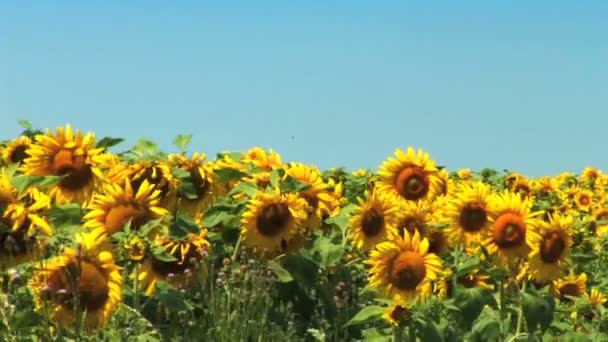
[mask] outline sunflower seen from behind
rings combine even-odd
[[[398,148],[395,152],[395,157],[390,157],[382,164],[378,173],[380,180],[377,185],[379,190],[406,200],[416,201],[426,199],[439,192],[440,180],[435,162],[431,160],[429,154],[420,149],[416,153],[412,147],[408,147],[406,153]]]
[[[572,228],[574,224],[574,219],[570,216],[552,215],[549,222],[540,221],[538,235],[534,235],[531,241],[532,250],[529,256],[529,271],[532,279],[542,283],[555,280],[559,278],[563,269],[566,265],[572,244]]]
[[[493,195],[490,201],[490,212],[493,219],[493,223],[482,242],[490,254],[494,255],[496,261],[501,264],[514,262],[527,256],[531,249],[532,243],[538,238],[537,228],[538,222],[535,218],[536,214],[531,213],[531,208],[532,204],[527,198],[523,198],[518,194],[508,191],[501,192],[503,193]]]
[[[241,221],[241,236],[243,244],[251,248],[255,249],[257,253],[264,255],[272,254],[278,252],[284,252],[293,239],[301,235],[301,231],[306,228],[302,225],[308,216],[309,208],[306,200],[294,193],[282,193],[277,187],[273,190],[265,191],[258,191],[255,197],[248,202],[246,211],[243,213]]]
[[[85,221],[84,226],[90,228],[91,230],[102,229],[110,235],[122,230],[125,224],[131,221],[131,228],[136,230],[149,221],[160,218],[168,214],[168,212],[165,208],[161,207],[159,202],[160,190],[156,190],[154,186],[149,184],[147,180],[143,181],[136,190],[132,187],[129,178],[123,182],[104,185],[101,192],[97,193],[89,207],[90,211],[83,217]]]
[[[26,151],[29,156],[23,162],[21,169],[24,174],[36,176],[62,176],[61,180],[50,189],[49,196],[55,200],[58,205],[73,202],[86,205],[89,201],[93,192],[104,177],[97,165],[96,157],[104,150],[100,148],[95,148],[95,138],[92,132],[85,135],[78,129],[75,133],[69,124],[65,128],[61,127],[57,128],[55,133],[47,129],[45,134],[37,135],[34,141]]]
[[[412,236],[405,230],[403,238],[398,236],[392,240],[386,241],[377,245],[366,262],[370,266],[369,273],[369,282],[371,287],[378,290],[389,299],[408,301],[420,296],[428,295],[432,289],[432,281],[437,279],[438,275],[443,272],[441,259],[436,255],[428,252],[429,244],[428,240],[423,238],[416,231]]]
[[[365,193],[365,198],[358,198],[358,204],[351,217],[349,223],[348,237],[357,248],[364,251],[370,251],[378,244],[387,240],[392,239],[398,235],[397,224],[399,218],[398,213],[399,206],[397,200],[393,197],[375,191]]]
[[[115,264],[112,249],[105,233],[98,231],[93,233],[79,234],[76,238],[77,244],[76,248],[66,248],[62,254],[44,262],[37,270],[29,284],[36,294],[35,298],[36,310],[40,313],[50,309],[50,319],[60,327],[73,328],[82,321],[84,329],[89,331],[103,327],[108,323],[122,301],[122,291],[123,281],[120,268]]]

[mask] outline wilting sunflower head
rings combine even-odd
[[[570,216],[552,215],[549,222],[540,221],[538,225],[539,229],[539,235],[534,235],[531,241],[531,251],[529,257],[530,274],[531,278],[540,282],[545,282],[555,280],[559,278],[568,258],[573,241],[571,236],[574,223],[574,219]]]
[[[555,296],[559,298],[563,302],[567,302],[565,303],[572,301],[566,296],[576,297],[580,297],[585,294],[586,290],[587,275],[583,273],[578,276],[570,275],[564,278],[559,279],[553,282],[553,291]]]
[[[278,188],[271,193],[267,192],[259,191],[255,198],[251,199],[247,205],[247,210],[242,216],[241,224],[242,228],[241,232],[242,240],[245,245],[255,249],[260,254],[265,254],[284,251],[287,245],[292,239],[300,234],[303,228],[303,222],[307,219],[309,207],[305,199],[293,193],[288,193],[282,194]]]
[[[409,321],[411,317],[411,313],[406,304],[404,303],[395,303],[388,308],[383,315],[383,317],[390,325],[396,326],[403,325]]]
[[[532,243],[538,234],[537,229],[538,221],[534,218],[537,214],[531,214],[531,202],[527,199],[523,199],[518,194],[508,191],[506,191],[500,194],[493,195],[490,200],[490,211],[493,222],[483,243],[490,254],[496,255],[496,261],[503,265],[506,262],[514,262],[520,258],[524,258],[529,253]]]
[[[398,236],[393,240],[380,243],[371,253],[366,263],[371,266],[369,270],[369,278],[370,286],[380,291],[389,298],[399,301],[411,300],[415,297],[428,294],[432,290],[431,283],[442,271],[442,263],[438,256],[428,252],[429,244],[427,239],[422,239],[416,231],[412,237],[406,230],[403,238]]]
[[[31,145],[32,141],[29,137],[25,136],[21,136],[14,139],[2,150],[2,157],[7,165],[11,165],[23,162],[29,155],[27,151]]]
[[[242,158],[242,163],[250,163],[263,170],[269,171],[275,169],[281,168],[282,166],[281,156],[270,148],[268,153],[260,147],[254,147],[245,153]]]
[[[83,226],[95,229],[102,229],[110,235],[114,233],[122,230],[125,224],[131,221],[131,228],[136,230],[149,221],[160,218],[168,214],[168,211],[160,206],[159,201],[160,191],[156,190],[154,186],[149,184],[147,180],[143,181],[136,190],[132,187],[129,179],[126,179],[123,183],[105,184],[101,191],[95,195],[89,208],[90,210],[84,217],[85,222]]]
[[[456,189],[449,198],[449,202],[445,211],[445,217],[450,226],[446,230],[452,244],[470,246],[479,243],[487,234],[492,224],[492,218],[490,204],[490,200],[491,190],[489,186],[481,182],[468,183],[463,181]]]
[[[405,199],[414,201],[426,199],[440,191],[440,180],[435,162],[431,160],[428,154],[421,150],[416,153],[413,148],[408,147],[406,154],[398,148],[395,152],[396,158],[390,157],[382,164],[378,173],[380,180],[378,184],[379,190]]]
[[[97,232],[77,236],[78,245],[76,249],[67,248],[62,254],[48,261],[35,273],[30,285],[36,294],[35,301],[37,311],[42,312],[50,308],[50,319],[62,327],[74,327],[81,318],[87,331],[100,328],[107,324],[118,307],[122,300],[122,278],[120,268],[115,264],[111,248],[105,234]]]
[[[55,133],[47,129],[46,134],[37,135],[27,152],[29,156],[24,161],[21,169],[26,175],[45,176],[63,176],[61,180],[51,188],[49,195],[59,204],[74,202],[82,204],[88,203],[93,192],[103,177],[101,171],[98,167],[96,159],[103,149],[95,147],[95,139],[93,133],[84,134],[79,130],[74,133],[70,125],[58,128]]]
[[[356,247],[364,251],[368,251],[375,247],[378,243],[394,238],[397,234],[396,226],[398,218],[398,202],[394,197],[374,191],[365,193],[365,199],[359,198],[359,203],[350,219],[350,227],[348,233],[348,237]]]

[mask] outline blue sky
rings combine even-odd
[[[225,149],[243,150],[253,146],[272,147],[286,159],[316,164],[322,167],[375,168],[397,148],[421,147],[447,169],[492,167],[513,169],[535,176],[582,169],[589,164],[608,170],[607,146],[608,108],[608,1],[423,1],[230,1],[214,2],[158,1],[0,1],[0,138],[14,137],[19,131],[17,119],[28,119],[38,127],[58,127],[69,122],[85,131],[94,130],[98,137],[115,136],[128,138],[121,147],[130,148],[140,136],[157,141],[163,149],[170,150],[173,137],[180,133],[193,133],[191,149],[212,154]]]

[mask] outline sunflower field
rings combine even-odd
[[[102,137],[69,126],[40,130],[22,120],[23,132],[0,142],[0,341],[608,341],[608,316],[605,308],[608,274],[608,176],[590,166],[580,172],[533,178],[507,170],[452,170],[440,165],[424,150],[406,146],[399,148],[374,170],[327,169],[284,160],[276,151],[255,147],[243,152],[223,152],[211,157],[188,149],[191,135],[177,135],[173,152],[162,152],[154,142],[142,138],[131,149],[119,149],[122,138]]]

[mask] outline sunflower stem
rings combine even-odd
[[[136,311],[140,312],[140,304],[139,291],[138,287],[139,287],[138,281],[139,275],[139,263],[136,263],[134,267],[134,271],[133,290],[133,299],[134,303],[133,306]]]
[[[499,310],[500,318],[501,322],[504,321],[504,313],[505,303],[504,284],[504,278],[502,275],[499,284]]]
[[[242,238],[242,234],[240,234],[236,244],[234,248],[234,250],[232,256],[232,260],[230,261],[234,262],[236,259],[238,253]]]
[[[397,325],[393,328],[394,340],[396,342],[404,342],[403,333],[403,328],[400,326],[402,325]]]
[[[516,335],[520,335],[523,324],[523,315],[524,317],[523,308],[523,296],[525,292],[527,283],[527,282],[524,278],[522,285],[520,293],[520,298],[518,312],[518,317],[516,329]]]

